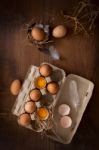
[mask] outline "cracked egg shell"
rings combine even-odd
[[[42,89],[46,87],[47,82],[45,78],[46,77],[40,76],[36,78],[35,81],[35,87],[38,89]]]
[[[40,120],[47,120],[49,116],[49,112],[47,108],[43,107],[39,108],[37,111],[37,115]]]

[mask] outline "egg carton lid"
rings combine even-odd
[[[82,118],[84,112],[91,97],[93,92],[94,86],[94,84],[90,81],[84,78],[77,75],[71,74],[69,74],[66,78],[62,86],[59,94],[58,95],[55,105],[55,107],[53,107],[53,116],[54,114],[53,123],[54,125],[52,129],[48,131],[46,131],[46,135],[51,138],[61,143],[65,144],[69,144],[71,141],[74,135],[75,134],[78,127]],[[61,127],[59,122],[61,117],[59,113],[58,112],[58,107],[62,104],[66,104],[70,106],[71,110],[69,116],[70,116],[72,120],[72,124],[70,128],[65,129]]]

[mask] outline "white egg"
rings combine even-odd
[[[68,116],[63,116],[60,120],[60,124],[62,128],[68,128],[72,125],[72,121],[70,117]]]
[[[58,109],[59,114],[63,116],[68,115],[70,112],[70,107],[66,104],[61,104]]]

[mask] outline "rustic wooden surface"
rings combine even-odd
[[[29,44],[26,38],[25,30],[24,25],[28,23],[32,18],[36,16],[40,17],[44,17],[44,12],[45,4],[44,0],[23,0],[17,1],[9,0],[1,0],[0,3],[0,150],[36,150],[34,149],[41,150],[66,150],[64,149],[71,150],[99,150],[99,60],[98,62],[99,54],[99,32],[98,28],[99,24],[97,20],[95,36],[92,38],[88,39],[80,37],[69,37],[62,40],[58,41],[56,45],[59,52],[61,54],[62,60],[58,61],[52,61],[49,57],[44,54],[40,53],[37,49]],[[15,101],[15,97],[12,96],[9,91],[9,88],[11,81],[17,78],[24,80],[24,78],[29,66],[32,64],[39,66],[39,64],[44,61],[48,61],[64,69],[68,73],[72,73],[80,75],[91,80],[95,83],[95,88],[93,96],[91,99],[85,112],[82,120],[75,136],[71,144],[67,145],[60,144],[49,139],[44,136],[43,137],[36,133],[19,126],[16,121],[16,117],[11,114],[11,109]],[[52,9],[56,8],[61,9],[67,10],[71,8],[75,5],[77,1],[69,0],[71,1],[62,0],[56,1],[58,0],[49,0],[49,8]],[[98,6],[99,4],[98,0],[94,1]]]

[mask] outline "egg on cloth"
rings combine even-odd
[[[31,101],[27,101],[29,102],[26,102],[24,108],[27,113],[33,113],[36,109],[36,107],[35,102]]]
[[[59,86],[58,83],[54,82],[49,82],[51,83],[48,83],[47,87],[47,91],[52,94],[56,94],[59,90]]]
[[[60,38],[64,37],[67,33],[67,28],[63,25],[59,25],[55,27],[52,31],[52,36],[56,38]]]
[[[42,76],[47,77],[51,75],[52,71],[52,70],[51,66],[47,64],[44,64],[40,66],[39,71]]]
[[[21,81],[17,79],[15,80],[11,83],[10,90],[13,96],[14,95],[18,95],[21,88]]]
[[[49,110],[47,108],[43,107],[42,107],[38,109],[37,112],[37,117],[41,120],[47,120],[49,116]]]
[[[29,114],[27,113],[23,113],[25,114],[21,114],[18,119],[18,123],[23,126],[26,126],[30,124],[31,122],[31,118]]]
[[[34,89],[30,91],[29,95],[31,100],[35,101],[35,102],[39,100],[40,99],[42,95],[40,91],[41,90],[35,89]]]
[[[39,41],[43,41],[44,40],[46,35],[43,29],[39,27],[33,27],[31,31],[31,35],[34,40]]]

